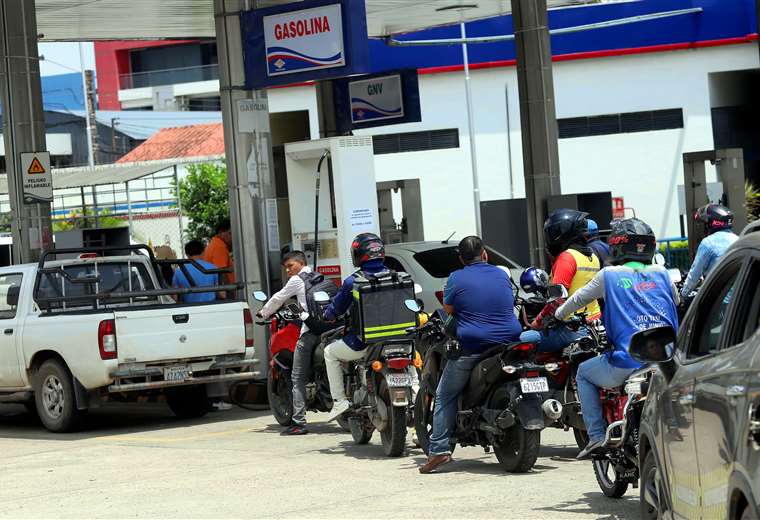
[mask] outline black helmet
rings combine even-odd
[[[719,204],[712,203],[704,206],[698,209],[694,216],[695,221],[700,222],[704,225],[705,231],[708,235],[721,230],[730,230],[733,226],[734,216],[731,210]]]
[[[585,244],[588,227],[587,218],[588,214],[580,211],[569,209],[560,209],[551,213],[545,222],[544,229],[546,248],[552,256],[556,257],[573,243]]]
[[[376,235],[372,233],[363,233],[356,236],[352,243],[351,248],[352,260],[355,267],[360,267],[369,260],[385,258],[384,242]]]
[[[608,239],[612,263],[618,265],[632,261],[651,264],[656,248],[656,241],[655,236],[650,226],[641,220],[634,218],[615,220],[611,222],[611,233]]]

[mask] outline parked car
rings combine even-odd
[[[456,245],[446,242],[430,242],[415,242],[392,244],[386,244],[386,266],[397,271],[403,271],[409,273],[414,281],[422,286],[423,292],[418,297],[424,302],[424,308],[430,312],[442,306],[443,298],[443,291],[450,274],[454,271],[462,268],[456,250]],[[506,267],[510,270],[513,280],[517,283],[524,269],[515,262],[487,246],[486,248],[489,258],[489,263]]]
[[[187,304],[177,303],[170,295],[177,292],[202,292],[202,287],[175,290],[165,288],[158,277],[159,266],[146,246],[130,246],[119,256],[102,256],[89,252],[77,259],[47,260],[55,251],[47,252],[38,264],[18,265],[0,268],[0,390],[0,402],[23,402],[29,410],[37,413],[45,427],[54,432],[70,431],[79,425],[85,411],[106,399],[134,400],[137,396],[162,390],[173,413],[181,417],[199,417],[208,411],[206,383],[225,383],[254,379],[252,318],[246,302],[229,300]]]
[[[643,518],[715,518],[740,519],[759,518],[760,480],[760,330],[760,232],[750,232],[737,241],[707,278],[681,324],[675,347],[669,349],[664,361],[642,356],[638,358],[652,362],[661,361],[653,377],[642,416],[640,435],[641,505]],[[662,339],[663,347],[669,339]]]

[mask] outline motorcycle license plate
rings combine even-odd
[[[522,393],[534,393],[547,392],[549,391],[547,377],[539,377],[537,378],[524,378],[520,379],[520,382]]]
[[[412,383],[410,375],[405,373],[399,374],[386,374],[386,380],[389,387],[404,387],[411,386]]]
[[[173,366],[164,368],[164,380],[168,382],[181,382],[186,380],[190,378],[190,370],[189,366],[185,365],[179,366]]]

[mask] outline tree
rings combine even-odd
[[[96,224],[95,214],[92,208],[88,207],[83,213],[81,209],[73,210],[61,219],[53,219],[52,224],[53,232],[69,231],[79,229],[94,228]],[[110,211],[106,209],[99,209],[97,222],[99,228],[113,228],[127,226],[128,222],[126,219],[112,216]]]
[[[190,238],[203,240],[207,239],[215,234],[217,225],[223,220],[229,217],[229,203],[226,166],[217,162],[188,165],[188,176],[179,182],[179,195],[183,214],[187,216],[190,221],[187,232]]]

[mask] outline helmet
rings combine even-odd
[[[588,230],[587,218],[588,214],[580,211],[569,209],[560,209],[551,213],[545,222],[544,227],[544,231],[546,247],[550,254],[555,257],[574,243],[585,243]]]
[[[645,264],[651,264],[656,248],[655,236],[650,226],[641,220],[634,218],[615,220],[611,223],[611,232],[608,241],[612,263],[617,265],[632,261],[641,262]]]
[[[376,235],[372,233],[361,233],[352,241],[351,250],[352,260],[355,267],[360,267],[365,263],[374,259],[381,259],[385,258],[385,250],[383,241]]]
[[[546,271],[535,267],[530,267],[524,271],[520,277],[520,287],[526,292],[536,294],[545,294],[549,284],[549,277]]]
[[[589,237],[598,237],[599,233],[599,230],[598,225],[595,220],[589,219],[587,219],[588,225],[588,233]]]
[[[732,229],[733,225],[734,216],[731,210],[721,205],[712,203],[704,206],[698,209],[694,216],[695,221],[700,222],[705,226],[705,230],[707,234],[711,234],[717,231],[724,230],[728,230]]]

